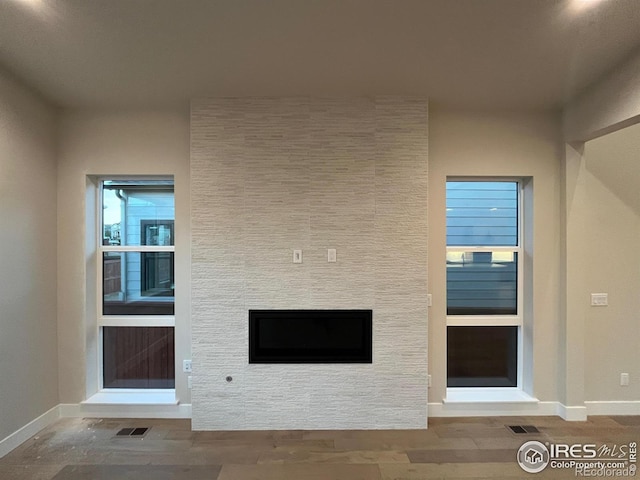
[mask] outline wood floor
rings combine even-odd
[[[0,460],[0,480],[43,480],[166,480],[397,480],[505,478],[575,478],[574,471],[546,469],[538,474],[527,474],[516,464],[516,451],[527,440],[555,443],[588,443],[618,445],[640,440],[640,417],[601,417],[592,417],[586,422],[566,422],[557,417],[431,418],[427,430],[193,432],[189,420],[109,419],[63,419],[38,434]],[[119,437],[115,434],[124,427],[151,427],[143,438]],[[539,434],[513,434],[505,425],[534,425],[540,430]]]

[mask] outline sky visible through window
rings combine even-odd
[[[103,192],[103,211],[104,225],[110,225],[122,222],[121,221],[121,201],[116,195],[114,190],[108,189],[105,188]]]

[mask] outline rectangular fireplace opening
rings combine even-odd
[[[249,363],[372,363],[372,310],[249,310]]]

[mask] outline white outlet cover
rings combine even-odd
[[[192,371],[192,361],[190,360],[183,360],[183,372],[186,373],[191,373]]]
[[[591,306],[608,306],[608,294],[606,293],[592,293],[591,296]]]
[[[337,253],[336,249],[328,249],[328,261],[329,263],[333,263],[337,262]]]

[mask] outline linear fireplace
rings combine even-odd
[[[249,363],[372,363],[372,310],[249,310]]]

